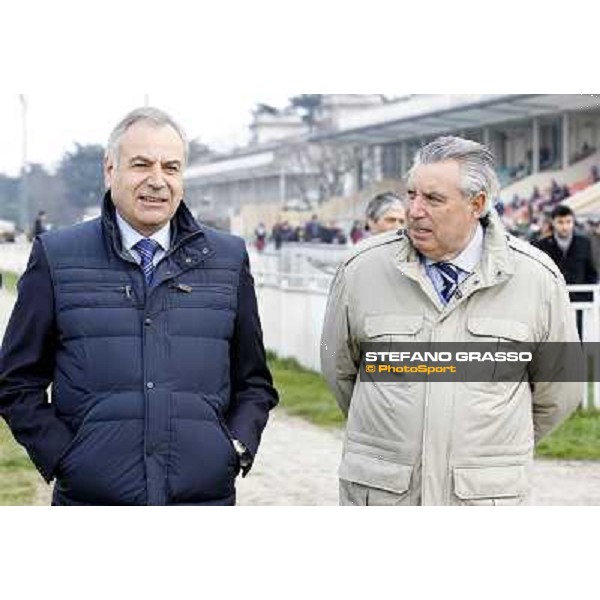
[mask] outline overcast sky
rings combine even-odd
[[[393,6],[386,0],[372,0],[362,10],[348,10],[346,3],[307,0],[284,10],[284,3],[272,0],[201,2],[142,0],[108,0],[36,2],[21,0],[3,7],[0,54],[3,58],[0,103],[0,172],[18,174],[22,155],[21,121],[18,94],[7,90],[28,90],[29,112],[28,160],[51,166],[76,143],[105,143],[111,129],[126,112],[144,103],[144,92],[129,92],[133,87],[168,90],[150,95],[152,104],[170,111],[186,129],[189,136],[219,146],[244,142],[253,107],[258,101],[282,106],[288,97],[298,92],[343,93],[454,93],[581,93],[597,81],[590,60],[596,53],[595,19],[578,19],[569,44],[564,10],[545,16],[545,31],[561,30],[561,52],[551,60],[532,63],[522,45],[505,43],[505,35],[490,35],[486,26],[473,37],[455,3],[439,3],[433,19],[429,3],[410,3],[419,16],[408,18],[406,5]],[[529,40],[531,24],[539,18],[537,5],[518,4],[518,20],[505,2],[494,14],[494,25],[513,39]],[[471,0],[474,9],[464,13],[482,16],[477,3]],[[449,24],[457,18],[460,26],[455,32]],[[281,94],[270,90],[297,90]],[[570,5],[573,15],[581,14]]]
[[[98,94],[32,94],[26,94],[28,109],[28,126],[27,153],[29,162],[37,162],[52,168],[65,152],[73,148],[75,143],[98,143],[104,145],[113,126],[130,110],[144,104],[144,93],[127,93],[103,97]],[[247,138],[252,109],[258,101],[283,106],[292,94],[267,94],[239,93],[223,95],[193,94],[158,94],[149,94],[151,104],[168,111],[184,126],[190,139],[199,138],[213,146],[222,147],[244,142]],[[14,175],[19,172],[23,151],[21,108],[18,94],[0,94],[0,173]]]

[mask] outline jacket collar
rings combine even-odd
[[[204,228],[195,220],[189,209],[183,201],[181,203],[171,222],[172,229],[171,234],[171,251],[178,249],[183,243],[199,237],[203,237],[203,248],[209,248],[209,251],[204,251],[204,255],[212,254],[212,250],[209,247]],[[110,190],[104,196],[101,216],[102,222],[116,251],[121,257],[131,261],[132,259],[124,249],[122,240],[116,217],[116,210],[111,195]]]
[[[505,229],[497,212],[492,210],[484,225],[485,232],[484,241],[484,249],[480,269],[483,284],[487,287],[501,282],[515,273],[515,262],[514,257],[509,245],[510,236]]]
[[[483,251],[481,259],[472,276],[468,281],[465,287],[471,293],[478,289],[490,287],[501,283],[514,274],[515,270],[514,258],[509,246],[509,237],[496,211],[493,208],[489,215],[481,221],[484,230]],[[401,244],[395,258],[396,263],[403,274],[418,283],[427,294],[437,303],[437,295],[432,284],[422,268],[420,255],[411,243],[409,238],[405,235],[405,242]]]

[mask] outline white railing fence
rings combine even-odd
[[[569,291],[575,293],[586,293],[589,297],[589,301],[572,302],[573,308],[582,324],[582,339],[584,343],[596,344],[600,343],[600,285],[578,285],[569,287]],[[590,383],[584,382],[583,387],[583,398],[582,407],[585,409],[594,408],[600,411],[600,364],[598,364],[598,350],[590,352],[586,359],[586,366],[587,378]]]

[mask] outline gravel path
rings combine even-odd
[[[317,506],[338,505],[337,471],[342,449],[342,431],[321,429],[297,418],[292,418],[278,409],[273,415],[263,437],[263,443],[254,469],[249,477],[238,484],[238,500],[240,505]],[[536,462],[533,482],[534,488],[533,505],[591,505],[600,506],[600,462],[572,462],[543,460]],[[15,298],[0,290],[0,332],[4,330]],[[50,501],[49,489],[40,478],[40,484],[34,504],[47,505]]]
[[[248,479],[238,485],[239,503],[243,505],[286,505],[317,506],[337,505],[337,471],[342,449],[342,432],[325,430],[276,411],[264,434],[262,446],[254,469]],[[532,505],[589,505],[600,506],[600,462],[560,461],[538,460],[534,465]]]

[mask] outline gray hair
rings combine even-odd
[[[187,163],[189,154],[189,143],[185,131],[170,115],[163,111],[152,107],[145,107],[136,109],[127,114],[118,124],[111,133],[107,145],[106,156],[112,158],[117,164],[119,160],[120,143],[121,139],[128,129],[138,122],[142,121],[150,123],[156,127],[169,126],[173,128],[183,142],[184,148],[184,167]]]
[[[389,211],[396,208],[400,208],[405,209],[405,205],[401,198],[391,192],[387,192],[375,196],[369,203],[366,210],[366,215],[367,219],[376,222],[380,220]]]
[[[491,150],[482,144],[462,138],[448,136],[438,138],[421,149],[417,154],[409,174],[409,180],[414,173],[415,169],[422,165],[432,164],[449,160],[456,160],[460,165],[462,176],[460,187],[463,194],[466,198],[472,198],[481,193],[485,194],[486,200],[484,211],[484,216],[489,213],[495,200],[499,196],[500,184],[495,168],[495,161]]]

